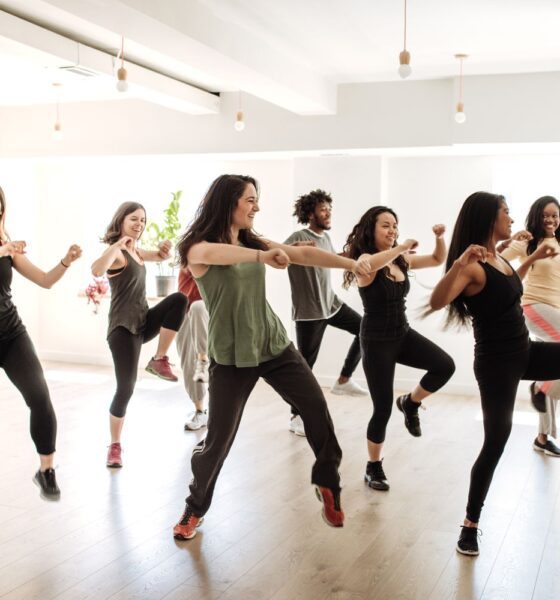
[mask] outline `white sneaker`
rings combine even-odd
[[[289,430],[296,435],[300,436],[305,437],[306,435],[302,419],[299,415],[296,415],[291,418],[289,426]]]
[[[197,360],[196,363],[195,370],[193,378],[193,381],[207,383],[209,378],[208,372],[208,368],[209,362],[207,361]]]
[[[185,423],[184,428],[186,430],[195,431],[207,426],[208,417],[207,410],[203,411],[195,411],[188,421]]]
[[[369,392],[351,379],[346,382],[341,384],[337,380],[331,389],[331,393],[337,395],[360,396],[368,396]]]

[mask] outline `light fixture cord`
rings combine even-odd
[[[121,68],[124,68],[124,35],[122,35],[121,38]]]
[[[239,90],[238,93],[238,111],[242,111],[242,103],[241,90]]]
[[[406,50],[407,30],[407,0],[404,0],[404,43],[403,47],[405,51]]]
[[[461,56],[460,61],[460,66],[459,87],[459,102],[463,102],[463,60],[464,60]]]

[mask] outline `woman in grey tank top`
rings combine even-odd
[[[205,441],[196,447],[192,457],[192,481],[184,512],[174,529],[174,538],[184,540],[193,538],[205,512],[209,509],[218,475],[234,440],[245,404],[259,378],[264,378],[286,402],[295,407],[301,415],[309,443],[316,457],[311,478],[323,507],[323,518],[331,527],[343,526],[344,516],[340,503],[340,481],[338,469],[342,454],[335,435],[332,422],[323,393],[306,362],[290,341],[282,324],[265,299],[265,265],[280,269],[286,268],[290,263],[314,266],[347,269],[365,274],[362,263],[309,246],[295,247],[276,243],[257,236],[253,230],[253,220],[259,209],[257,182],[249,176],[222,175],[214,181],[200,206],[195,220],[183,236],[178,246],[182,266],[192,272],[209,312],[209,331],[208,352],[211,360],[209,372],[209,409],[208,432]]]
[[[157,351],[146,367],[147,371],[164,379],[177,382],[168,361],[167,352],[183,320],[187,306],[186,296],[178,292],[170,295],[152,308],[147,307],[145,282],[146,272],[144,261],[161,261],[170,258],[171,243],[167,241],[160,244],[159,251],[147,251],[136,247],[137,243],[145,228],[146,216],[143,206],[134,202],[125,202],[118,208],[102,240],[109,245],[103,254],[91,265],[94,276],[100,276],[107,272],[111,289],[111,300],[107,338],[112,354],[117,382],[117,389],[110,408],[110,428],[111,440],[106,463],[108,467],[117,468],[122,466],[122,451],[120,441],[127,405],[134,391],[141,348],[142,344],[159,335]]]

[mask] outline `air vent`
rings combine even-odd
[[[73,66],[60,67],[58,68],[62,71],[76,75],[82,77],[95,77],[99,75],[96,72],[79,65],[71,65]]]

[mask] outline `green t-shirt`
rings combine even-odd
[[[218,364],[240,367],[253,367],[279,356],[291,342],[280,320],[266,301],[265,288],[265,267],[263,263],[252,262],[226,266],[212,265],[202,277],[195,279],[209,312],[208,351],[209,355]]]

